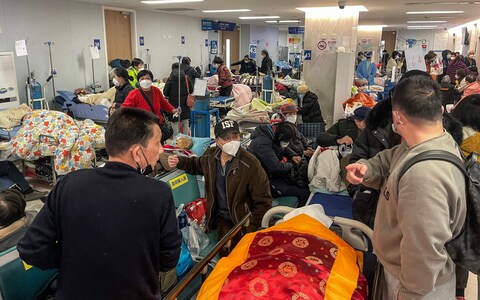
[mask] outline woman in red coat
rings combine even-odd
[[[215,57],[213,61],[213,63],[217,68],[218,80],[218,84],[221,86],[220,91],[220,96],[226,96],[230,97],[233,89],[233,86],[232,75],[230,71],[225,65],[223,59],[219,57]]]
[[[129,107],[142,109],[155,113],[160,119],[160,123],[163,125],[165,122],[162,112],[177,113],[179,109],[175,109],[165,98],[160,90],[156,87],[152,86],[153,75],[151,71],[147,70],[143,70],[138,73],[137,79],[140,85],[139,89],[132,90],[128,95],[121,107]],[[163,127],[165,126],[161,126],[163,135],[162,140],[168,139],[171,135],[166,133]]]

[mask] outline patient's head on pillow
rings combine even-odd
[[[182,149],[188,150],[192,148],[193,144],[192,140],[190,137],[186,136],[182,136],[176,140],[176,147]]]

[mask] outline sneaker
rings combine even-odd
[[[31,201],[35,200],[40,199],[48,194],[48,192],[43,192],[35,190],[34,191],[28,194],[25,194],[25,201]]]

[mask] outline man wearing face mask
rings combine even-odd
[[[298,207],[304,206],[310,194],[309,188],[302,188],[291,182],[289,176],[293,168],[301,162],[302,157],[292,150],[289,146],[296,133],[293,124],[286,122],[282,122],[272,125],[259,125],[251,135],[252,140],[248,148],[251,153],[256,156],[269,176],[271,186],[274,197],[294,196],[298,198]]]
[[[153,74],[148,70],[143,70],[138,73],[138,80],[140,84],[140,87],[130,92],[121,107],[127,107],[138,108],[152,112],[158,116],[160,120],[162,131],[162,143],[173,135],[173,129],[166,124],[163,112],[168,112],[174,114],[179,113],[179,110],[174,108],[165,98],[161,90],[154,86],[152,86]]]
[[[297,126],[292,126],[295,132],[294,138],[289,143],[288,147],[300,156],[311,157],[313,156],[314,150],[310,147],[310,143],[305,137],[298,129]],[[297,109],[296,105],[292,104],[286,104],[280,107],[282,120],[288,122],[294,125],[296,125],[298,109]]]
[[[376,214],[373,243],[377,255],[385,270],[384,278],[386,285],[382,299],[455,299],[455,264],[447,253],[445,244],[460,233],[465,222],[466,206],[465,178],[460,170],[450,162],[431,160],[422,161],[412,166],[401,176],[401,171],[408,161],[414,157],[429,150],[445,150],[461,159],[460,151],[455,141],[449,133],[445,131],[442,121],[442,97],[437,83],[427,76],[417,75],[400,81],[397,85],[391,100],[392,108],[392,129],[404,139],[399,145],[381,152],[371,159],[362,159],[346,168],[348,173],[347,178],[352,184],[361,184],[381,191]]]
[[[358,66],[357,69],[357,77],[361,80],[364,85],[374,85],[374,80],[377,72],[377,68],[375,62],[372,62],[372,51],[367,51],[369,52],[365,52],[365,54],[366,60],[361,62]],[[387,68],[388,70],[388,65]]]
[[[478,70],[476,64],[475,55],[475,51],[473,50],[469,50],[468,52],[468,56],[465,59],[465,63],[469,70],[476,75],[478,74]]]
[[[56,299],[160,299],[160,289],[164,290],[176,280],[175,268],[179,258],[182,238],[178,227],[173,198],[170,188],[161,182],[142,175],[148,172],[163,151],[158,117],[144,110],[129,108],[121,108],[110,117],[105,136],[106,149],[110,158],[103,168],[88,169],[72,172],[59,181],[49,195],[44,206],[32,223],[17,248],[22,259],[28,263],[42,269],[59,268]]]
[[[248,55],[245,55],[244,59],[235,63],[231,64],[231,67],[239,65],[241,66],[239,72],[240,75],[245,74],[255,75],[257,67],[256,66],[255,60],[251,59],[250,59]]]
[[[167,159],[170,167],[176,167],[194,175],[203,175],[205,179],[205,192],[207,204],[206,218],[208,229],[218,228],[218,238],[219,240],[251,211],[252,215],[249,226],[246,230],[247,233],[255,231],[260,227],[263,216],[271,207],[272,199],[267,176],[260,163],[253,155],[240,146],[239,124],[231,120],[223,120],[215,125],[214,131],[217,147],[209,148],[202,157],[195,157],[191,158],[172,156]],[[238,242],[239,238],[235,238],[232,247]]]

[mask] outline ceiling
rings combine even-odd
[[[160,4],[150,5],[140,3],[140,0],[77,0],[75,1],[94,3],[115,7],[142,10],[173,9],[194,9],[180,12],[165,12],[167,13],[218,20],[235,22],[239,24],[250,24],[276,26],[267,24],[264,20],[239,20],[238,16],[254,16],[277,15],[284,19],[296,19],[303,20],[304,12],[294,9],[299,7],[337,6],[339,1],[323,0],[243,0],[239,1],[229,0],[206,0],[202,2],[192,3]],[[347,0],[347,5],[364,5],[369,11],[360,13],[359,25],[386,25],[394,29],[406,28],[406,21],[432,20],[447,21],[447,23],[437,24],[438,28],[451,28],[478,19],[480,15],[480,1],[424,0]],[[430,11],[432,10],[459,10],[464,12],[463,14],[413,15],[407,15],[406,11]],[[235,13],[202,13],[201,10],[217,10],[220,9],[251,9],[251,12]],[[282,27],[296,26],[291,24]]]

